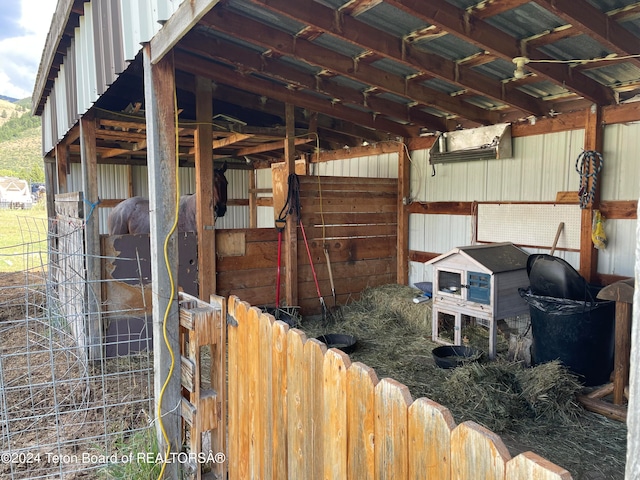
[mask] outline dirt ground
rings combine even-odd
[[[90,478],[109,478],[99,473],[105,454],[113,452],[124,441],[138,430],[148,425],[153,385],[152,368],[148,356],[111,359],[92,365],[77,355],[73,339],[61,329],[53,329],[51,319],[43,316],[38,304],[43,304],[44,280],[41,275],[19,273],[0,273],[0,345],[2,384],[0,399],[3,406],[0,453],[16,452],[15,461],[0,463],[0,478],[28,479],[33,478],[63,478],[71,480]],[[83,455],[94,455],[85,462]]]

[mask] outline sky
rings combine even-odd
[[[10,0],[4,1],[0,7],[0,95],[21,99],[32,96],[35,81],[46,38],[58,0]]]

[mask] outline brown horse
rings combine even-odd
[[[150,233],[149,200],[143,197],[135,196],[121,202],[113,208],[108,217],[108,229],[110,235]],[[196,194],[181,196],[179,205],[178,218],[178,232],[197,231],[196,214]],[[227,192],[228,183],[224,174],[227,167],[226,162],[223,167],[214,171],[214,180],[213,197],[215,218],[222,217],[226,214]]]

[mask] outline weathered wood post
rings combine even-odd
[[[152,286],[154,355],[154,392],[159,452],[164,456],[169,448],[174,453],[180,452],[180,404],[181,400],[180,377],[179,325],[176,283],[177,279],[178,253],[175,233],[168,237],[176,217],[177,203],[175,125],[175,104],[174,100],[175,80],[172,55],[167,55],[152,65],[150,47],[147,43],[143,48],[147,143],[147,156],[150,204],[150,233]],[[178,462],[165,463],[165,478],[178,479]]]

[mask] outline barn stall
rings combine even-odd
[[[310,262],[301,230],[290,217],[283,232],[283,301],[307,314],[322,313],[323,303],[333,305],[329,263],[338,305],[356,300],[364,287],[386,283],[413,284],[433,281],[427,262],[457,246],[509,241],[535,254],[553,248],[589,282],[608,285],[633,276],[638,179],[629,173],[638,137],[636,60],[624,54],[636,39],[634,9],[581,2],[582,12],[544,2],[473,4],[434,2],[422,7],[401,2],[244,2],[196,2],[192,5],[159,2],[158,8],[146,10],[111,2],[60,1],[35,89],[34,111],[43,117],[43,147],[47,168],[50,212],[54,212],[55,194],[81,191],[92,215],[83,218],[87,281],[93,293],[86,309],[93,336],[89,355],[95,359],[103,355],[101,336],[112,311],[119,317],[129,306],[153,319],[154,339],[164,334],[157,320],[167,311],[178,315],[170,284],[161,264],[163,238],[171,224],[175,192],[200,192],[198,236],[197,284],[200,298],[231,294],[258,306],[274,303],[278,237],[274,224],[289,174],[297,171],[296,158],[304,161],[300,177],[301,221],[309,235]],[[130,271],[141,294],[122,304],[127,282],[105,276],[113,267],[116,239],[104,237],[107,211],[121,199],[138,194],[150,196],[156,221],[149,242],[149,277],[134,263]],[[214,224],[209,192],[214,162],[230,162],[230,212]],[[605,216],[609,240],[606,251],[594,248],[591,233],[596,210]],[[167,350],[156,343],[154,350],[157,372],[167,372]],[[582,151],[602,153],[602,159],[575,171]],[[614,38],[601,35],[598,21],[615,30]],[[172,242],[169,256],[177,266],[177,242]],[[601,62],[576,67],[570,58]],[[283,173],[274,176],[272,164],[284,161]],[[601,57],[604,50],[618,55],[614,63]],[[312,263],[318,276],[320,296],[314,285]],[[523,18],[540,18],[540,25],[531,25]],[[554,236],[560,223],[565,227],[555,243]],[[567,63],[546,64],[547,56]],[[621,333],[621,343],[628,346],[629,334]],[[174,374],[170,389],[180,390]],[[571,30],[562,40],[553,33]],[[175,436],[179,416],[171,418]]]

